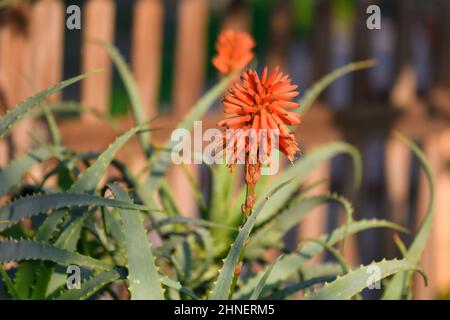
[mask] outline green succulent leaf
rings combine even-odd
[[[51,261],[63,265],[77,265],[90,268],[103,269],[110,269],[111,265],[110,264],[90,257],[64,250],[48,244],[31,240],[5,240],[0,242],[0,262],[3,263],[14,261],[31,260],[38,260]]]
[[[19,184],[22,178],[33,165],[42,163],[46,160],[59,155],[65,150],[63,147],[43,147],[32,151],[16,159],[9,163],[9,165],[0,170],[0,196],[4,195],[8,192],[14,187]]]
[[[131,104],[131,108],[136,125],[141,127],[147,122],[148,118],[145,112],[137,86],[133,77],[132,73],[120,52],[111,44],[107,42],[98,42],[106,51],[110,56],[116,67],[121,77],[127,91]],[[148,153],[149,140],[150,136],[149,132],[145,132],[139,135],[140,142],[144,152]]]
[[[50,266],[48,261],[44,262],[40,261],[22,261],[19,265],[15,278],[15,287],[22,299],[45,299],[47,286],[51,272],[53,272],[53,266]],[[62,211],[57,211],[48,216],[48,217],[39,227],[33,239],[36,241],[48,243],[66,216],[66,212]]]
[[[31,299],[34,300],[41,300],[46,298],[50,280],[55,268],[55,263],[50,261],[25,261],[25,263],[34,263],[37,268],[31,271],[36,273],[36,283],[32,286],[32,290]]]
[[[135,127],[130,129],[119,137],[104,151],[100,155],[97,159],[87,170],[82,173],[70,188],[68,192],[77,193],[86,192],[90,193],[94,192],[101,178],[113,160],[118,151],[136,134],[140,131],[140,127]],[[74,250],[79,239],[82,228],[87,217],[86,208],[76,208],[70,211],[70,223],[65,228],[56,242],[55,245],[61,248],[72,251]]]
[[[250,300],[258,300],[264,288],[266,282],[271,272],[274,267],[283,256],[284,255],[282,255],[278,257],[276,261],[269,266],[264,272],[255,289],[249,299]]]
[[[326,263],[313,264],[309,264],[302,266],[301,271],[300,269],[301,276],[304,280],[315,278],[326,276],[335,276],[344,274],[346,271],[343,270],[342,264],[334,262],[324,262]]]
[[[232,172],[224,165],[218,165],[214,166],[209,166],[212,177],[211,203],[210,214],[210,220],[216,222],[222,222],[224,218],[229,210],[228,206],[229,206],[231,196],[235,178],[237,176],[236,172]]]
[[[300,198],[294,202],[288,207],[275,216],[267,223],[255,231],[252,236],[252,241],[249,243],[246,257],[255,258],[259,257],[262,254],[266,247],[275,247],[279,244],[282,237],[293,227],[304,219],[315,207],[331,202],[335,202],[339,204],[344,208],[348,226],[352,220],[353,209],[350,202],[342,196],[333,193],[304,198]]]
[[[404,136],[399,133],[396,133],[396,137],[406,144],[414,153],[418,159],[427,177],[430,191],[430,195],[427,212],[424,220],[414,240],[407,251],[407,260],[414,264],[418,263],[424,250],[431,231],[434,214],[435,202],[435,185],[432,170],[425,156],[418,146]],[[387,287],[382,298],[388,300],[401,299],[405,294],[406,288],[410,278],[413,275],[409,272],[405,272],[395,275]]]
[[[24,261],[20,263],[20,264],[15,276],[15,281],[14,286],[21,299],[29,299],[31,295],[32,290],[32,286],[35,281],[35,270],[37,261]]]
[[[41,194],[20,198],[0,208],[0,220],[7,220],[8,222],[0,225],[0,231],[4,230],[23,219],[32,217],[38,214],[48,212],[56,209],[84,206],[100,206],[117,207],[129,209],[146,211],[148,210],[145,206],[128,203],[111,199],[102,198],[97,196],[80,194],[62,193],[55,193],[51,194]]]
[[[280,184],[264,197],[264,201],[260,203],[248,218],[244,225],[239,232],[234,243],[233,243],[223,264],[222,268],[219,272],[219,275],[212,289],[209,299],[214,300],[221,300],[228,299],[232,286],[233,278],[235,274],[235,270],[242,256],[245,244],[253,228],[257,215],[258,217],[265,204],[281,190],[291,183],[291,179],[286,181]]]
[[[376,64],[375,60],[371,59],[351,63],[344,66],[335,70],[321,78],[320,80],[313,84],[313,86],[308,90],[306,92],[302,98],[300,98],[298,102],[301,106],[298,110],[301,115],[305,115],[312,105],[324,90],[333,82],[339,78],[347,74],[355,71],[364,69],[372,67]]]
[[[6,289],[9,294],[13,299],[17,300],[21,299],[21,296],[17,291],[13,283],[13,282],[6,271],[3,267],[4,266],[0,265],[0,277],[3,281],[3,282],[6,287]]]
[[[69,191],[74,193],[81,192],[93,192],[97,186],[101,178],[113,160],[117,153],[133,136],[137,134],[141,127],[134,127],[129,130],[115,140],[97,159],[87,170],[82,173],[71,187]]]
[[[0,120],[0,139],[6,135],[15,124],[18,121],[34,106],[36,105],[52,94],[61,90],[68,86],[77,82],[81,80],[94,72],[84,74],[80,75],[61,82],[54,86],[46,89],[25,100],[17,105],[5,114]]]
[[[60,295],[56,297],[56,300],[85,300],[89,298],[105,286],[117,280],[122,279],[126,276],[126,271],[119,269],[114,269],[105,271],[93,276],[89,279],[82,282],[80,288],[81,289],[74,289],[63,291]]]
[[[328,284],[327,284],[312,295],[306,298],[310,300],[340,300],[349,299],[363,290],[368,287],[376,283],[369,281],[376,278],[379,281],[391,275],[404,271],[411,271],[411,270],[420,272],[424,278],[425,282],[427,281],[423,273],[412,263],[406,260],[384,260],[380,262],[374,263],[367,266],[362,266],[358,269],[352,271]],[[377,273],[377,277],[373,276],[375,270]]]
[[[125,242],[126,254],[128,262],[127,266],[128,270],[129,288],[131,295],[131,299],[142,300],[146,299],[155,300],[164,300],[164,294],[160,277],[154,259],[149,241],[140,216],[132,214],[129,210],[121,209],[120,211],[123,224],[123,230],[125,237]],[[118,185],[111,184],[109,186],[114,195],[118,200],[130,203],[132,202],[127,193],[121,189]]]
[[[323,251],[323,246],[317,243],[309,243],[301,247],[301,248],[298,252],[287,254],[275,265],[269,277],[266,282],[266,286],[275,286],[282,281],[286,280],[299,271],[307,261]],[[325,234],[318,238],[322,241],[324,241],[329,245],[333,245],[340,241],[344,240],[346,236],[358,233],[369,229],[378,228],[387,228],[399,231],[400,232],[407,232],[407,230],[400,226],[391,222],[384,220],[364,220],[356,221],[348,226],[343,226],[334,230],[331,234]],[[262,276],[261,272],[250,278],[234,295],[234,299],[247,299],[251,294]]]
[[[200,300],[200,298],[193,292],[187,288],[182,286],[179,282],[170,278],[166,276],[163,276],[162,279],[162,283],[169,288],[174,289],[180,292],[181,293],[185,294],[194,300]]]
[[[308,239],[302,239],[302,242],[305,242],[309,241],[314,242],[320,245],[330,253],[331,255],[337,262],[341,268],[344,274],[350,271],[350,267],[341,253],[335,248],[331,245],[324,241],[320,239],[317,239],[312,238]]]
[[[233,230],[237,230],[237,228],[231,227],[230,226],[219,223],[210,222],[210,221],[201,219],[179,216],[173,216],[166,218],[162,219],[155,223],[151,228],[156,229],[169,224],[190,224],[205,227],[219,229]]]
[[[312,286],[323,283],[335,280],[337,275],[327,275],[309,279],[298,283],[292,284],[282,289],[278,290],[264,298],[264,300],[281,300],[298,292],[312,287]]]
[[[361,178],[361,157],[357,149],[351,145],[341,142],[333,142],[316,149],[294,163],[294,165],[288,168],[274,180],[272,185],[277,184],[288,179],[293,179],[293,182],[275,195],[273,200],[263,208],[257,221],[256,226],[260,226],[269,220],[284,206],[305,180],[309,173],[315,168],[325,161],[326,161],[338,154],[343,153],[349,154],[352,158],[355,167],[354,174],[355,185],[359,186]],[[261,191],[263,194],[267,192],[268,186]],[[264,200],[257,200],[256,206]]]
[[[103,207],[102,214],[104,226],[104,230],[108,237],[108,241],[109,239],[115,247],[115,252],[121,254],[125,252],[124,246],[125,242],[125,237],[122,231],[122,222],[118,210],[109,210]]]
[[[50,241],[57,232],[59,227],[67,217],[67,212],[64,210],[59,210],[55,212],[52,212],[38,228],[34,237],[34,240],[48,242],[50,243]]]

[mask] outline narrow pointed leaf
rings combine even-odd
[[[408,261],[404,260],[383,260],[383,261],[371,264],[367,266],[363,266],[358,269],[352,271],[341,277],[339,277],[334,281],[329,284],[327,284],[312,295],[306,298],[308,300],[340,300],[349,299],[371,285],[376,284],[371,281],[374,276],[374,269],[377,273],[377,280],[381,281],[384,278],[402,271],[412,271],[410,270],[418,271],[417,267]]]
[[[143,106],[139,92],[131,71],[128,66],[123,57],[118,50],[114,46],[107,42],[98,42],[106,51],[110,56],[116,67],[121,77],[127,91],[131,104],[131,108],[135,122],[136,126],[143,126],[148,119]],[[150,135],[148,131],[139,135],[140,142],[144,152],[147,152],[149,140]]]
[[[273,269],[269,277],[266,282],[266,286],[271,286],[288,279],[293,275],[297,273],[302,266],[309,260],[323,251],[324,247],[316,243],[309,243],[301,247],[301,248],[298,252],[287,254],[281,259]],[[354,222],[348,226],[343,226],[335,230],[330,234],[324,234],[319,239],[331,245],[333,245],[340,241],[344,240],[346,236],[358,233],[369,229],[378,228],[387,228],[403,232],[407,232],[404,228],[398,225],[385,220],[362,220]],[[247,281],[234,296],[235,299],[248,299],[262,276],[262,273],[258,273]]]
[[[125,277],[124,272],[116,269],[111,270],[105,271],[94,276],[87,280],[82,282],[80,289],[73,289],[67,290],[61,293],[55,300],[86,300],[101,289],[108,284]]]
[[[118,151],[139,131],[140,127],[134,127],[129,130],[116,139],[106,150],[102,152],[95,162],[85,171],[81,174],[68,191],[70,192],[79,193],[84,192],[93,193],[95,190],[101,178],[113,160]],[[70,211],[71,222],[65,229],[56,243],[57,246],[66,249],[71,250],[76,247],[82,227],[87,216],[85,208],[76,208]]]
[[[209,299],[214,300],[224,300],[228,298],[230,292],[235,271],[245,246],[245,244],[254,226],[256,218],[259,214],[266,203],[278,192],[287,186],[292,180],[287,181],[282,183],[278,186],[266,196],[264,197],[264,201],[253,211],[239,232],[234,243],[232,245],[220,271],[216,282],[215,282]]]
[[[0,278],[1,278],[4,285],[5,285],[6,289],[11,297],[16,300],[21,299],[22,297],[16,289],[11,279],[6,271],[3,267],[4,266],[0,265]]]
[[[271,272],[274,267],[282,257],[281,255],[280,257],[278,257],[276,261],[273,263],[265,270],[263,275],[259,281],[255,289],[249,299],[250,300],[258,300],[264,288],[266,282]]]
[[[62,193],[55,193],[53,194],[40,194],[21,198],[0,208],[0,220],[6,220],[9,222],[0,224],[0,231],[5,229],[25,218],[29,218],[41,213],[64,208],[83,206],[99,206],[118,207],[130,209],[146,211],[148,209],[144,206],[127,203],[111,199],[103,198],[96,196],[80,194]]]
[[[375,60],[370,59],[362,61],[354,62],[346,65],[333,71],[325,76],[315,83],[313,85],[298,102],[302,106],[297,110],[301,115],[305,115],[312,105],[323,91],[333,82],[339,78],[347,74],[355,71],[364,69],[372,67],[376,64]]]
[[[152,253],[151,248],[141,217],[125,209],[120,210],[123,226],[123,230],[125,237],[125,242],[126,254],[128,262],[127,266],[128,270],[129,288],[132,299],[141,300],[149,299],[152,300],[164,300],[164,292],[162,288],[161,281],[157,268],[155,264],[155,259]],[[118,200],[130,203],[132,202],[127,193],[117,185],[111,184],[110,187],[114,195]]]
[[[424,171],[428,181],[430,192],[428,207],[425,218],[414,240],[410,246],[407,253],[407,260],[414,264],[418,263],[424,250],[431,231],[435,208],[435,184],[431,167],[426,159],[426,157],[416,144],[397,132],[397,137],[403,141],[414,153],[418,159]],[[396,275],[393,278],[386,289],[383,295],[383,299],[392,300],[401,299],[405,291],[405,286],[409,281],[409,279],[413,274],[404,272]]]
[[[309,213],[313,212],[313,209],[321,205],[331,202],[335,202],[339,204],[344,208],[348,225],[352,220],[353,209],[350,202],[343,197],[336,194],[325,194],[306,198],[302,198],[292,203],[288,208],[284,209],[281,213],[274,216],[272,220],[256,230],[252,236],[252,240],[248,246],[246,257],[258,258],[268,246],[276,246],[277,243],[282,243],[281,239],[289,230],[304,219]]]
[[[72,192],[92,192],[96,188],[98,183],[119,150],[139,131],[140,127],[134,127],[129,130],[122,135],[113,142],[97,159],[86,171],[84,171],[71,187],[69,191]]]
[[[287,202],[304,181],[312,170],[322,163],[329,160],[338,154],[342,153],[350,155],[353,161],[355,170],[354,169],[355,185],[359,186],[361,178],[361,156],[355,147],[346,143],[340,142],[333,142],[316,149],[294,163],[294,165],[288,168],[273,181],[272,185],[276,185],[283,181],[293,178],[293,182],[284,188],[274,196],[273,200],[263,208],[256,224],[258,226],[264,223],[273,217]],[[262,190],[263,195],[267,191],[270,185]],[[256,205],[259,205],[263,200],[257,200]]]
[[[0,242],[0,263],[4,263],[13,261],[32,260],[48,260],[63,265],[72,265],[72,264],[90,268],[105,269],[110,269],[111,265],[105,262],[97,260],[93,258],[58,248],[48,244],[31,240],[5,240]]]
[[[61,82],[54,86],[46,89],[25,100],[17,105],[5,114],[0,120],[0,139],[14,126],[16,122],[22,118],[32,107],[39,103],[52,94],[57,92],[72,84],[76,83],[93,72],[77,76]]]
[[[22,178],[33,165],[42,163],[46,160],[55,156],[63,152],[64,148],[60,147],[44,147],[32,151],[16,159],[9,163],[9,165],[5,167],[0,170],[0,196],[4,195],[8,192],[14,187],[20,183]]]

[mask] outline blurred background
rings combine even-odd
[[[363,155],[363,184],[358,191],[352,185],[353,169],[347,157],[338,157],[317,169],[310,181],[328,178],[316,191],[333,190],[353,200],[356,218],[387,218],[410,228],[413,234],[401,237],[407,245],[426,212],[429,196],[426,181],[410,151],[390,134],[396,129],[418,143],[424,150],[433,168],[436,181],[436,209],[433,231],[421,264],[431,280],[427,288],[417,280],[414,297],[420,299],[449,298],[450,287],[450,0],[191,0],[89,0],[81,1],[43,0],[35,1],[7,0],[0,3],[0,115],[34,92],[81,73],[97,69],[104,70],[48,100],[58,112],[58,119],[65,144],[77,150],[100,150],[106,147],[120,131],[130,126],[129,103],[125,88],[107,53],[91,40],[98,39],[113,42],[130,64],[149,118],[161,115],[154,123],[164,129],[155,133],[156,140],[163,141],[181,118],[205,91],[218,81],[218,74],[210,62],[215,53],[215,39],[221,30],[228,28],[250,32],[256,41],[257,70],[278,65],[292,77],[302,93],[325,74],[350,62],[372,58],[378,62],[375,67],[344,76],[331,85],[307,114],[296,135],[304,153],[329,141],[343,140],[356,145]],[[400,255],[392,240],[393,232],[375,230],[363,234],[347,244],[345,255],[354,264]],[[31,149],[35,142],[28,133],[41,134],[44,140],[48,135],[43,121],[26,119],[17,127],[9,141],[0,143],[0,167],[16,156]],[[296,239],[318,235],[343,222],[336,207],[330,206],[319,209],[286,239],[295,248]],[[381,30],[369,30],[366,26],[368,5],[377,4],[381,11]],[[77,4],[81,9],[81,29],[68,30],[66,7]],[[134,141],[120,156],[136,171],[144,161],[134,156],[133,151],[138,145]],[[181,203],[193,202],[185,191],[187,182],[174,173],[172,178]],[[222,114],[218,102],[204,120],[204,128],[213,127]],[[197,175],[207,195],[208,189],[207,170],[198,169]]]

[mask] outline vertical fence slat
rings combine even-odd
[[[442,10],[440,14],[441,18],[439,24],[439,39],[437,48],[438,50],[436,61],[437,67],[434,68],[436,73],[435,77],[439,85],[450,86],[450,62],[448,57],[450,56],[450,41],[449,37],[450,31],[450,1],[442,1],[442,8],[440,7],[438,8]]]
[[[149,118],[153,117],[157,112],[157,105],[159,89],[162,51],[163,27],[164,10],[162,0],[139,0],[135,6],[134,13],[132,61],[132,68],[141,97],[142,102]]]
[[[440,172],[436,172],[436,209],[434,225],[434,229],[435,235],[432,250],[436,251],[433,257],[433,263],[435,275],[436,290],[435,294],[439,292],[450,292],[450,234],[449,230],[450,224],[450,199],[449,195],[450,185],[450,172],[447,166],[450,160],[450,129],[446,128],[439,136],[440,168]]]
[[[410,181],[409,177],[411,165],[411,156],[409,148],[405,144],[395,137],[389,137],[386,144],[386,152],[385,161],[387,192],[389,199],[390,207],[389,211],[391,215],[391,220],[402,225],[407,225],[408,221],[407,213],[408,207],[409,185]]]
[[[32,56],[33,62],[31,79],[33,91],[37,91],[42,90],[61,81],[62,77],[63,42],[64,26],[64,4],[59,0],[43,0],[38,2],[34,5],[33,12],[31,33],[32,37]],[[60,92],[49,97],[48,101],[57,101],[60,97]]]
[[[370,46],[373,41],[373,33],[366,26],[366,21],[367,17],[366,12],[368,6],[371,1],[359,1],[355,3],[355,10],[356,16],[354,26],[354,55],[353,60],[356,61],[370,58],[372,54]],[[374,97],[373,91],[370,82],[368,72],[355,72],[352,76],[352,89],[353,103],[358,105],[363,104],[366,106],[366,100],[372,101]]]
[[[396,20],[397,34],[402,35],[397,38],[395,50],[395,71],[396,79],[391,94],[391,100],[395,107],[404,107],[411,102],[409,99],[414,99],[416,92],[412,92],[417,86],[417,71],[411,66],[412,62],[412,52],[413,24],[410,22],[414,20],[414,12],[409,0],[399,0],[396,4],[398,7],[399,16]]]
[[[113,1],[109,0],[89,0],[86,5],[83,11],[84,22],[83,26],[82,71],[83,73],[99,69],[103,71],[99,74],[94,75],[83,80],[81,86],[82,89],[81,96],[82,103],[87,107],[92,108],[102,113],[107,113],[109,109],[112,70],[111,61],[104,49],[97,44],[91,42],[97,40],[112,42],[114,37],[115,5]],[[83,120],[91,121],[96,119],[95,115],[86,111],[83,115]]]
[[[8,145],[6,141],[5,140],[1,140],[0,143],[0,168],[4,166],[8,163],[9,153]]]
[[[326,74],[328,70],[328,65],[330,52],[331,34],[331,1],[320,1],[314,3],[313,30],[313,37],[312,41],[314,58],[313,61],[313,75],[312,80],[316,81]]]
[[[206,51],[208,23],[208,1],[204,0],[179,0],[178,17],[177,40],[175,68],[174,91],[174,97],[175,116],[180,117],[190,109],[200,95],[204,79],[204,71],[206,64]]]
[[[226,10],[225,16],[222,28],[224,29],[230,29],[240,31],[244,31],[248,32],[250,29],[250,17],[249,10],[247,2],[242,0],[237,0],[239,1],[234,1],[230,3]]]
[[[283,1],[275,7],[270,20],[270,42],[271,44],[268,48],[267,64],[269,68],[273,68],[278,65],[284,69],[288,60],[288,54],[290,42],[291,22],[291,8],[289,2]]]
[[[204,0],[180,0],[178,10],[178,23],[176,41],[177,41],[176,54],[174,88],[174,117],[177,121],[185,114],[189,111],[199,97],[203,85],[206,54],[206,50],[208,23],[208,1]],[[174,167],[171,171],[169,177],[178,201],[178,205],[184,213],[192,214],[196,208],[192,189],[189,182],[180,168]],[[195,179],[198,177],[198,168],[194,165],[187,165],[188,169]]]
[[[32,91],[25,77],[30,75],[31,62],[30,41],[30,21],[31,5],[28,3],[19,3],[10,6],[4,10],[2,19],[4,23],[1,28],[0,41],[0,86],[6,108],[11,108],[30,95]],[[27,151],[31,145],[31,140],[28,134],[32,126],[32,119],[23,119],[14,129],[12,135],[13,155],[17,156]]]

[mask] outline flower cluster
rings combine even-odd
[[[217,54],[212,61],[213,65],[223,74],[229,74],[243,68],[252,60],[254,55],[252,49],[255,45],[254,41],[250,35],[244,32],[236,32],[232,30],[225,30],[219,36],[216,45]]]
[[[244,131],[253,129],[258,136],[262,136],[262,139],[256,140],[261,142],[260,147],[265,148],[270,155],[270,139],[274,136],[279,136],[279,145],[280,149],[287,157],[290,161],[294,161],[295,155],[299,150],[294,135],[287,125],[297,125],[301,123],[301,116],[296,113],[285,109],[294,109],[300,106],[298,103],[289,100],[298,95],[296,89],[298,85],[292,85],[289,76],[279,71],[279,67],[275,68],[269,76],[268,72],[267,66],[264,70],[261,79],[255,70],[248,70],[243,73],[239,82],[235,82],[223,99],[224,112],[233,116],[220,121],[217,125],[232,129],[240,129]],[[280,135],[271,135],[272,130],[278,130]],[[264,131],[264,134],[259,135],[259,131]]]
[[[235,82],[229,89],[223,100],[224,112],[231,116],[219,122],[218,126],[228,129],[224,131],[225,151],[229,160],[227,162],[231,170],[238,162],[239,156],[244,154],[246,169],[246,183],[250,190],[247,195],[247,199],[242,209],[245,215],[252,209],[255,199],[254,188],[259,178],[264,161],[271,156],[273,139],[277,139],[279,150],[286,155],[289,160],[293,162],[299,149],[293,133],[288,126],[301,124],[302,119],[300,115],[291,110],[298,108],[299,104],[290,100],[299,94],[296,90],[298,86],[291,84],[291,80],[288,75],[281,72],[278,66],[271,73],[266,66],[261,76],[254,70],[248,69],[242,73],[240,80]],[[254,46],[250,36],[242,34],[237,35],[231,31],[224,31],[219,37],[217,45],[218,55],[213,61],[214,65],[222,72],[243,68],[249,61],[254,54],[247,52]]]

